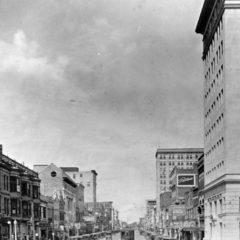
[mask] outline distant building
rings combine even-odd
[[[168,235],[170,234],[171,237],[174,237],[179,236],[180,232],[179,230],[183,228],[185,220],[186,212],[186,208],[185,204],[186,196],[185,196],[187,192],[191,191],[191,189],[197,186],[197,168],[195,167],[191,169],[181,169],[176,166],[172,171],[170,175],[171,190],[172,194],[171,199],[171,204],[169,207],[169,220],[171,223],[170,227],[169,225]]]
[[[204,153],[199,159],[197,165],[198,175],[196,187],[194,187],[187,192],[186,191],[185,198],[185,207],[186,211],[184,224],[183,229],[183,235],[186,239],[190,239],[203,240],[204,236]]]
[[[154,231],[155,231],[156,221],[156,200],[146,200],[146,217],[145,215],[146,220],[146,224],[147,230]]]
[[[42,167],[38,165],[33,168],[39,171],[39,177],[41,180],[41,193],[46,196],[51,196],[54,200],[54,224],[55,229],[66,230],[69,235],[75,235],[75,224],[80,222],[80,205],[83,188],[74,182],[63,170],[52,163],[52,164]]]
[[[85,187],[84,190],[84,202],[87,203],[87,202],[94,203],[94,208],[97,200],[97,173],[95,170],[87,171],[79,171],[79,168],[75,167],[62,167],[62,170],[70,176],[76,183],[81,184]]]
[[[41,239],[46,239],[52,238],[52,234],[54,231],[54,201],[52,197],[49,197],[41,195],[41,220],[39,224],[39,228],[38,237]]]
[[[239,77],[240,71],[239,67],[240,57],[240,33],[239,29],[240,21],[240,3],[236,0],[205,0],[200,15],[196,28],[196,32],[203,35],[203,52],[202,57],[204,68],[203,78],[204,88],[204,149],[205,185],[204,189],[205,193],[205,238],[213,240],[217,239],[222,240],[227,240],[239,238],[240,234],[240,160],[239,136],[240,128],[240,96],[239,98],[240,86]]]
[[[105,202],[97,202],[96,204],[92,203],[85,203],[85,207],[88,211],[94,215],[96,223],[97,223],[99,230],[110,230],[114,227],[115,223],[114,214],[115,211],[113,207],[113,202],[111,201],[107,201]],[[95,209],[94,207],[95,205]]]
[[[176,166],[179,168],[185,169],[189,169],[193,168],[193,165],[203,153],[203,149],[201,148],[172,148],[166,149],[158,148],[156,154],[156,189],[157,211],[157,222],[159,222],[161,213],[160,215],[160,194],[166,191],[170,191],[170,174],[174,167]]]
[[[167,191],[160,194],[160,211],[161,215],[160,216],[161,221],[160,222],[160,231],[162,235],[164,233],[164,229],[168,229],[170,227],[169,214],[169,209],[171,205],[172,199],[172,193],[171,191]]]

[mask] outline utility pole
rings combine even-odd
[[[112,208],[112,230],[114,230],[114,208]]]
[[[36,240],[35,228],[34,213],[34,204],[35,203],[31,202],[31,216],[32,214],[31,219],[32,228],[33,236],[33,240]]]

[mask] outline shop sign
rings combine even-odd
[[[195,174],[178,174],[177,177],[177,186],[180,187],[194,187],[195,185]]]

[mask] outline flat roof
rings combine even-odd
[[[79,172],[79,168],[77,167],[61,167],[62,170],[66,172]]]
[[[203,153],[204,149],[205,148],[158,148],[156,153]]]

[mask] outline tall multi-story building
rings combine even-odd
[[[62,170],[70,176],[76,183],[81,184],[85,187],[84,190],[84,200],[85,202],[94,203],[94,207],[96,207],[97,193],[97,173],[95,170],[87,171],[79,171],[79,168],[75,167],[62,167]]]
[[[205,234],[206,239],[218,240],[240,239],[240,149],[238,144],[240,128],[240,86],[239,79],[240,69],[239,65],[240,59],[240,33],[239,29],[240,21],[240,1],[236,0],[205,0],[201,12],[196,28],[196,33],[203,34],[203,53],[202,58],[204,65],[204,145],[205,189]]]
[[[203,153],[203,149],[201,148],[174,148],[164,149],[158,148],[156,154],[156,190],[157,212],[157,223],[160,219],[160,194],[166,191],[170,191],[170,174],[174,167],[175,165],[179,168],[186,169],[193,168],[193,164],[198,161],[198,159]]]

